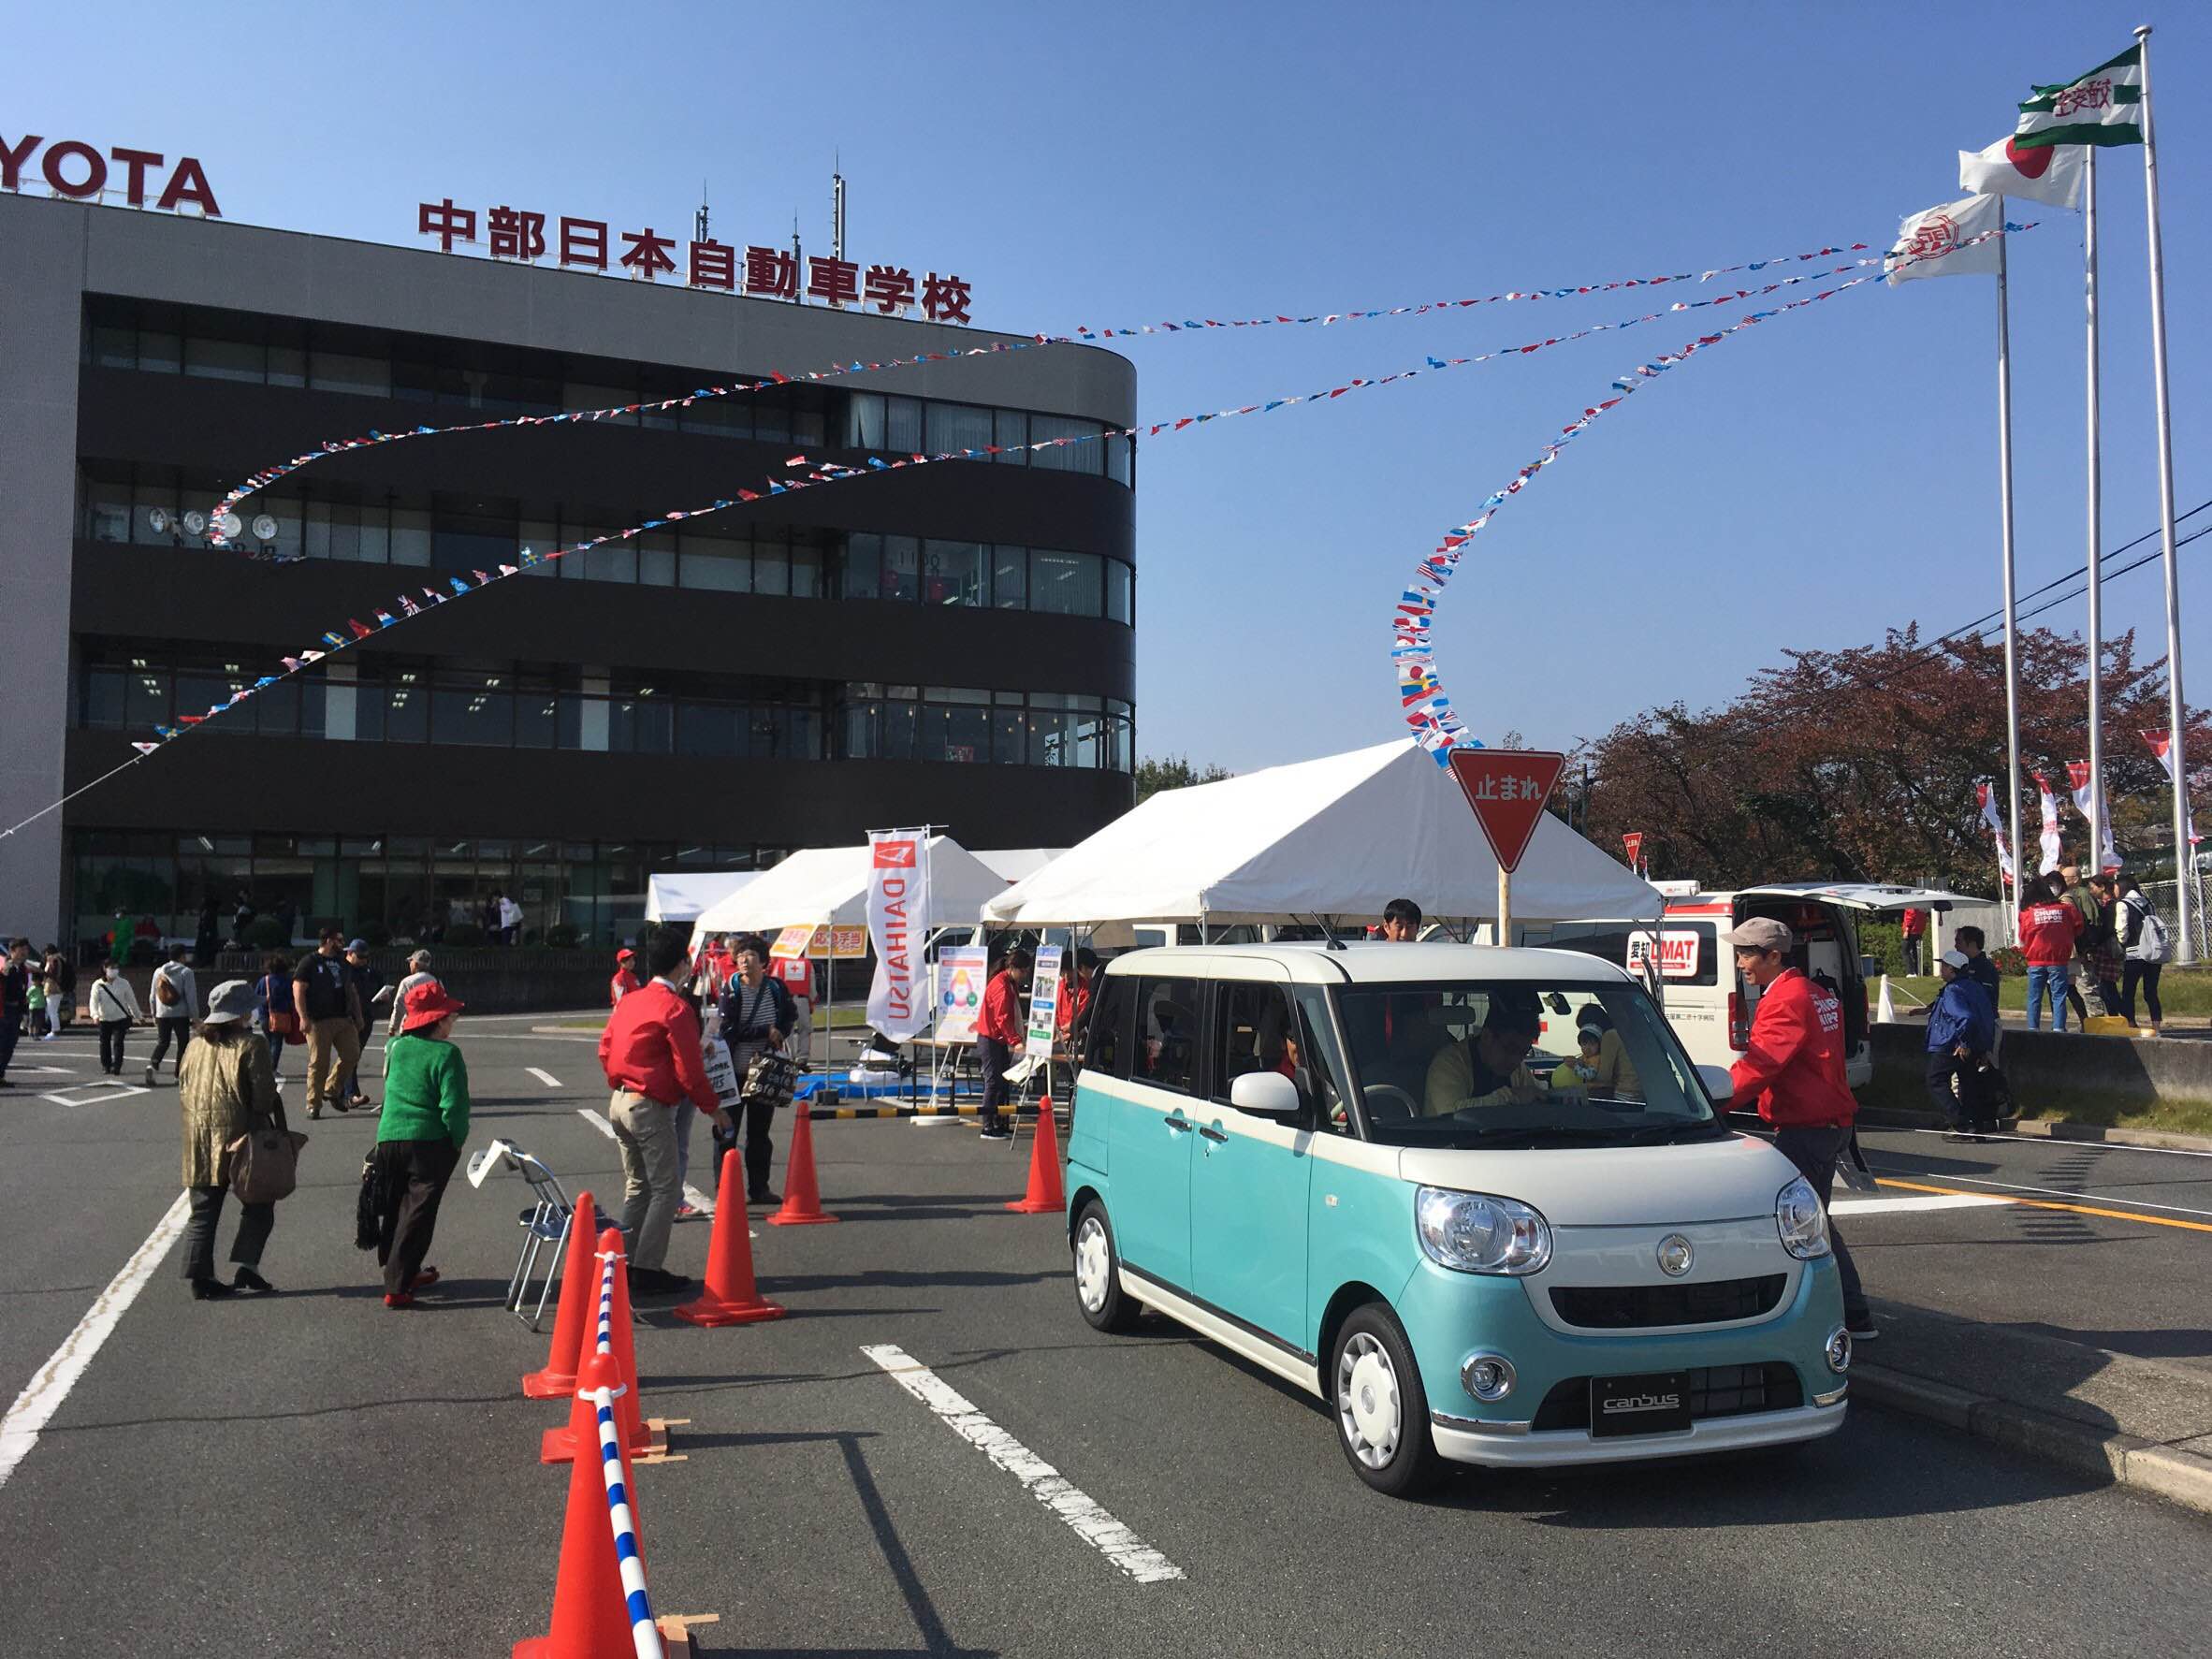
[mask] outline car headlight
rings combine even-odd
[[[1781,1243],[1790,1255],[1802,1260],[1828,1255],[1830,1249],[1826,1215],[1815,1190],[1801,1175],[1781,1190],[1776,1200],[1776,1219]]]
[[[1418,1189],[1416,1204],[1417,1232],[1425,1254],[1439,1265],[1460,1272],[1519,1276],[1538,1273],[1548,1264],[1552,1249],[1550,1230],[1543,1216],[1532,1207],[1507,1198],[1424,1186]]]

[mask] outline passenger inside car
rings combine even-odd
[[[1543,1099],[1548,1091],[1524,1063],[1541,1030],[1542,1018],[1535,993],[1500,990],[1492,995],[1481,1025],[1464,1040],[1440,1050],[1429,1064],[1421,1110],[1426,1117],[1446,1116],[1467,1108],[1530,1103]]]

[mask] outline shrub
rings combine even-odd
[[[250,924],[247,937],[248,943],[256,949],[263,951],[287,949],[291,943],[286,926],[274,915],[258,915]]]
[[[2027,967],[2023,951],[2016,946],[2005,945],[1987,953],[2001,975],[2017,977],[2026,974]]]
[[[487,938],[485,928],[473,922],[462,922],[451,924],[444,931],[444,943],[454,946],[470,946],[484,945]]]
[[[579,943],[579,931],[575,924],[568,923],[560,923],[547,929],[545,942],[550,947],[565,949],[575,948]]]
[[[1857,929],[1861,952],[1873,958],[1876,972],[1901,975],[1904,970],[1901,927],[1897,922],[1867,919],[1859,922]]]

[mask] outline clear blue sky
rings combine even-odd
[[[1956,153],[2003,137],[2030,81],[2069,78],[2154,22],[2179,493],[2184,508],[2212,493],[2212,355],[2203,298],[2212,281],[2212,21],[2198,7],[2104,4],[1342,6],[584,5],[123,7],[18,12],[7,29],[17,74],[0,128],[199,155],[232,219],[412,245],[417,200],[524,204],[683,234],[704,174],[724,240],[776,240],[797,211],[810,248],[825,243],[833,148],[850,182],[851,250],[968,275],[979,325],[1019,330],[1378,306],[1724,264],[1852,240],[1885,245],[1899,216],[1956,196]],[[1915,618],[1939,633],[1995,606],[1997,586],[1992,283],[1965,277],[1851,295],[1733,339],[1608,416],[1496,519],[1458,577],[1437,627],[1445,677],[1476,733],[1564,746],[1658,701],[1715,704],[1789,648],[1846,646]],[[1158,440],[1139,460],[1140,749],[1251,768],[1401,735],[1385,620],[1412,564],[1622,370],[1708,326],[1662,320],[1620,336]],[[1171,336],[1132,345],[1147,420],[1245,402],[1628,316],[1646,307],[1620,295],[1305,330]],[[2029,587],[2081,560],[2085,542],[2080,218],[2022,203],[2045,225],[2013,249],[2020,571]],[[2140,150],[2102,158],[2107,545],[2157,523]],[[2197,702],[2212,694],[2212,539],[2182,553]],[[2162,634],[2155,565],[2110,588],[2107,623]],[[2078,603],[2045,619],[2078,628]]]

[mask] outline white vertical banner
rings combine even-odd
[[[2179,792],[2182,807],[2184,833],[2187,842],[2193,849],[2202,839],[2193,825],[2193,811],[2187,798],[2186,788],[2177,779],[2172,747],[2170,731],[2156,731],[2143,730],[2141,735],[2159,761],[2172,786]]]
[[[2007,838],[2006,825],[1998,809],[1993,783],[1976,783],[1976,789],[1981,819],[1992,835],[2002,881],[2008,887],[2016,885]]]
[[[2049,874],[2057,869],[2061,851],[2061,837],[2057,803],[2049,780],[2044,773],[2038,771],[2031,774],[2039,792],[2041,860],[2038,874]]]
[[[2101,788],[2093,790],[2090,781],[2090,765],[2088,761],[2068,762],[2070,788],[2077,811],[2100,835],[2096,868],[2101,871],[2121,868],[2114,839],[2107,801],[2103,799]]]
[[[929,906],[929,830],[923,828],[873,831],[868,835],[871,852],[866,914],[869,938],[877,958],[867,1006],[867,1025],[892,1041],[907,1041],[927,1027],[931,1014],[927,980],[923,962]]]

